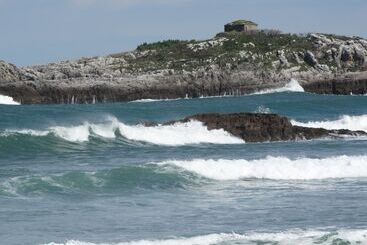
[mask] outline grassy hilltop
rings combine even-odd
[[[128,71],[133,73],[148,72],[166,69],[170,69],[176,72],[189,71],[194,71],[200,68],[216,65],[222,68],[230,68],[234,69],[241,65],[247,64],[251,64],[265,70],[278,70],[296,67],[301,71],[306,71],[314,68],[323,70],[338,71],[336,70],[353,71],[365,68],[365,54],[355,54],[356,50],[348,50],[349,45],[352,49],[357,49],[353,46],[358,45],[360,49],[367,48],[366,41],[362,39],[331,35],[320,35],[312,34],[306,35],[284,34],[274,31],[260,31],[258,32],[249,34],[236,32],[218,34],[215,38],[203,41],[190,40],[190,41],[170,40],[152,43],[145,43],[139,46],[133,54],[121,54],[112,56],[118,58],[124,58],[125,64],[121,66]],[[337,52],[344,52],[339,58]],[[345,44],[349,44],[345,47],[340,47]]]

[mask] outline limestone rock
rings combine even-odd
[[[311,66],[313,66],[313,67],[317,65],[318,63],[317,59],[316,59],[314,54],[310,51],[306,51],[304,55],[304,61]]]

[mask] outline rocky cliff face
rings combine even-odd
[[[21,75],[22,71],[16,67],[17,66],[5,62],[0,60],[0,82],[8,82],[17,81],[21,80]]]
[[[282,86],[292,78],[297,79],[308,91],[323,93],[366,93],[365,82],[367,75],[367,41],[360,38],[339,37],[331,35],[311,34],[306,36],[260,32],[255,34],[223,33],[212,39],[204,41],[167,41],[140,45],[135,51],[111,55],[104,57],[83,58],[78,60],[21,68],[0,61],[0,94],[8,95],[23,103],[87,103],[125,101],[148,98],[156,99],[165,98],[208,96],[230,94],[238,95],[250,93],[260,90]],[[347,89],[339,88],[346,86]]]
[[[290,141],[295,140],[306,140],[330,137],[339,137],[347,135],[352,136],[367,136],[367,133],[363,131],[337,130],[328,130],[321,128],[311,128],[295,126],[292,125],[288,118],[273,114],[245,113],[236,113],[232,114],[205,114],[190,116],[178,122],[186,122],[193,120],[202,122],[209,130],[218,129],[223,129],[233,135],[242,139],[246,142]],[[177,121],[166,123],[168,124],[172,124],[177,122]]]

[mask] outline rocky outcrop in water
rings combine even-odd
[[[321,128],[311,128],[296,126],[292,125],[288,118],[274,114],[244,113],[236,113],[232,114],[205,114],[190,116],[178,122],[187,122],[191,120],[201,121],[209,130],[218,129],[222,129],[232,134],[233,135],[242,139],[246,142],[258,142],[281,141],[306,140],[330,137],[355,136],[367,136],[367,133],[363,131],[337,130],[329,130]],[[167,124],[172,124],[179,121],[168,122]]]
[[[87,103],[127,101],[141,99],[156,99],[226,95],[242,95],[265,89],[281,87],[292,78],[298,80],[309,92],[346,94],[355,93],[365,93],[365,81],[367,77],[367,41],[360,38],[340,37],[333,35],[312,34],[305,36],[289,34],[270,35],[264,31],[252,34],[236,33],[220,33],[213,39],[202,41],[167,41],[140,45],[135,51],[116,54],[103,57],[84,58],[77,60],[20,68],[2,61],[0,63],[0,94],[7,95],[24,104],[37,103]]]

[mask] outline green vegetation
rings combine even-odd
[[[230,24],[237,25],[256,25],[257,27],[257,24],[251,21],[245,20],[237,20],[235,21],[234,21]]]
[[[162,41],[148,44],[149,43],[144,43],[138,46],[137,49],[139,51],[151,50],[156,49],[163,49],[167,48],[169,49],[173,47],[177,46],[181,44],[185,44],[189,43],[188,41],[174,40],[164,40],[166,41]]]
[[[311,39],[307,37],[291,34],[268,33],[263,31],[257,33],[249,34],[236,32],[226,33],[220,33],[213,39],[202,41],[190,40],[192,41],[169,40],[152,43],[143,43],[137,47],[136,57],[124,56],[124,58],[127,62],[125,69],[131,72],[152,72],[160,70],[168,70],[173,69],[177,72],[190,71],[196,70],[202,68],[206,68],[211,65],[217,65],[220,67],[235,67],[246,64],[255,65],[263,69],[273,69],[273,61],[279,61],[278,50],[284,50],[286,58],[290,61],[295,60],[294,53],[300,52],[303,53],[307,50],[313,51],[314,47]],[[121,69],[122,65],[117,65],[115,69]]]

